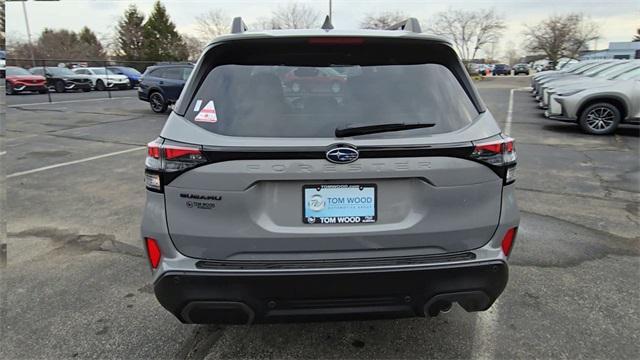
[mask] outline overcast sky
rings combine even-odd
[[[518,47],[522,46],[521,34],[524,24],[534,24],[552,14],[564,14],[570,12],[580,12],[599,23],[602,37],[597,44],[597,48],[606,48],[609,41],[629,41],[640,24],[640,0],[512,0],[484,0],[448,1],[426,0],[418,1],[368,0],[333,0],[333,22],[335,27],[344,29],[357,28],[364,15],[387,10],[399,10],[426,23],[434,13],[450,8],[493,8],[504,16],[508,27],[504,34],[504,38],[499,47],[501,55],[509,42]],[[87,26],[104,38],[110,37],[119,18],[129,4],[134,3],[147,15],[153,4],[153,0],[62,0],[58,2],[44,2],[30,1],[26,2],[32,35],[37,35],[45,28],[80,30],[83,26]],[[233,1],[221,0],[162,0],[180,32],[195,35],[195,17],[211,9],[223,9],[230,17],[241,16],[249,24],[261,17],[266,17],[281,4],[286,4],[286,0],[282,1],[268,0],[259,1],[237,0]],[[6,32],[9,43],[12,39],[26,39],[25,23],[20,2],[6,2]],[[328,13],[328,0],[299,0],[298,2],[309,4],[324,14]]]

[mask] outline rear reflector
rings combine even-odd
[[[501,245],[503,253],[507,256],[509,256],[512,249],[515,238],[517,234],[517,227],[508,230],[503,239]]]
[[[159,264],[161,256],[161,255],[160,249],[155,239],[147,237],[145,239],[148,257],[151,265],[153,269],[156,269]]]

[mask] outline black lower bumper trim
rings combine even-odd
[[[447,305],[456,302],[467,311],[480,311],[488,309],[502,292],[508,280],[508,267],[502,260],[472,264],[404,269],[351,270],[340,272],[295,272],[261,273],[167,272],[156,282],[154,289],[159,302],[184,323],[232,323],[241,324],[265,322],[336,320],[372,318],[392,318],[414,316],[434,315]]]
[[[476,257],[474,253],[469,252],[451,254],[437,255],[407,256],[355,259],[324,260],[276,261],[223,261],[203,260],[196,263],[196,267],[200,269],[225,270],[233,269],[237,270],[266,269],[309,269],[332,268],[343,268],[369,266],[369,267],[380,266],[396,266],[418,264],[433,264],[451,262],[456,262],[474,260]]]

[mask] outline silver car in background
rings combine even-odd
[[[560,90],[566,90],[566,88],[574,88],[593,87],[603,85],[607,85],[608,80],[614,80],[619,76],[627,72],[632,71],[640,66],[640,60],[620,60],[622,61],[610,63],[606,66],[585,72],[583,77],[579,78],[565,79],[559,79],[542,86],[542,98],[539,105],[542,109],[547,109],[549,104],[550,96]]]
[[[568,76],[588,67],[591,67],[597,65],[596,61],[591,60],[589,61],[584,61],[572,64],[561,70],[547,71],[534,74],[531,78],[532,96],[536,97],[538,94],[538,89],[541,82],[566,76]]]
[[[575,70],[561,75],[546,78],[536,81],[536,100],[541,101],[542,99],[544,89],[554,82],[563,81],[575,81],[606,69],[619,63],[617,60],[605,60],[601,61],[597,61]]]
[[[640,66],[604,83],[598,83],[596,87],[588,83],[571,88],[559,89],[556,94],[551,95],[549,109],[544,113],[548,118],[556,120],[577,122],[582,130],[587,133],[597,135],[612,134],[621,123],[640,125]]]

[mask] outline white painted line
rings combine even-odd
[[[513,115],[513,111],[514,95],[515,91],[525,91],[530,90],[530,87],[524,87],[522,88],[512,88],[510,91],[507,116],[506,118],[504,130],[503,132],[507,135],[510,135],[511,131]]]
[[[1,153],[0,151],[0,156],[2,156],[6,154],[7,152],[6,151],[2,151]]]
[[[32,103],[18,104],[8,105],[7,107],[11,108],[20,107],[33,106],[50,105],[70,103],[86,102],[97,101],[111,100],[128,99],[135,99],[138,97],[130,96],[121,96],[123,97],[104,98],[86,99],[72,100],[56,101],[50,102]]]
[[[513,111],[513,103],[514,93],[516,89],[510,89],[510,94],[508,106],[508,110],[506,120],[505,122],[504,133],[508,135],[511,133],[511,127]]]
[[[12,178],[31,174],[52,169],[81,163],[114,156],[131,152],[139,150],[146,149],[146,147],[138,147],[105,154],[72,161],[47,166],[25,171],[10,174],[5,177]]]

